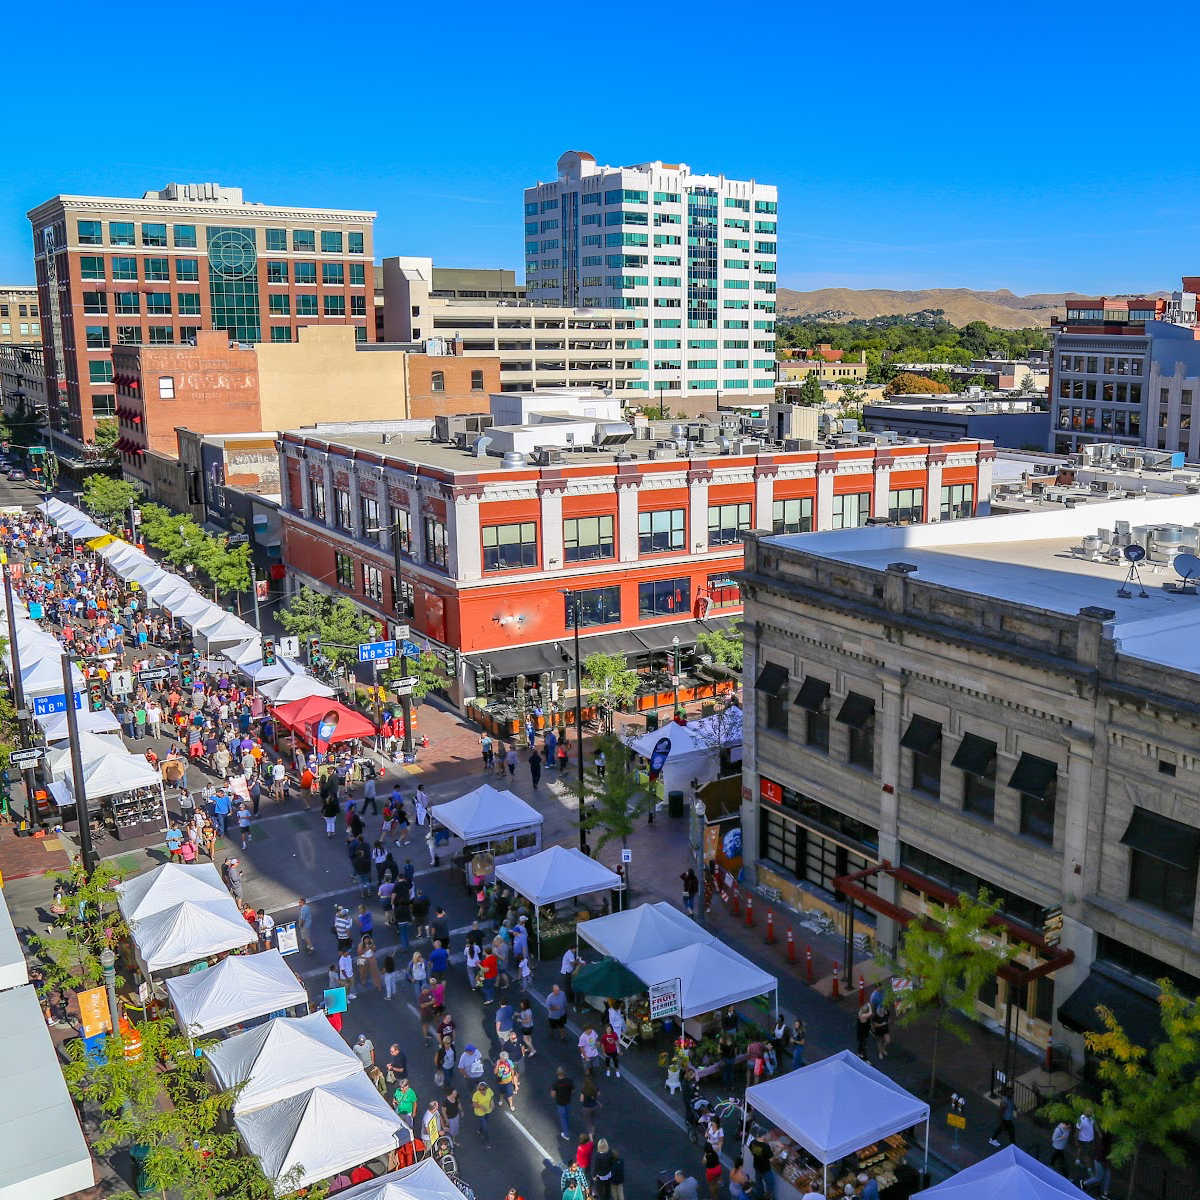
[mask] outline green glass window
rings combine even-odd
[[[114,245],[123,245],[130,246],[135,245],[135,231],[133,222],[121,222],[109,221],[109,232],[110,242]]]
[[[171,293],[146,293],[146,308],[147,314],[160,315],[168,315],[172,312]]]
[[[295,284],[316,284],[316,263],[307,261],[298,261],[293,264],[293,269]]]
[[[294,229],[292,233],[292,247],[295,252],[314,252],[316,247],[315,232],[311,230]]]
[[[688,612],[691,608],[690,595],[691,579],[685,577],[642,583],[638,585],[639,619],[646,619]]]
[[[537,529],[534,521],[493,526],[486,526],[482,529],[483,567],[485,571],[494,571],[533,567],[537,565]]]
[[[328,317],[336,317],[345,316],[345,298],[341,296],[325,296],[323,299],[323,307],[324,315]]]
[[[167,247],[167,228],[165,223],[142,223],[142,245],[148,247]]]
[[[365,343],[367,340],[367,332],[365,327],[361,326],[357,326],[354,330],[354,339],[356,343]]]
[[[200,293],[195,293],[179,293],[177,297],[177,310],[180,315],[201,315],[201,302]]]
[[[178,282],[198,282],[198,260],[194,258],[175,258],[175,277]]]
[[[296,302],[296,316],[312,316],[314,317],[318,315],[318,297],[314,294],[297,294],[295,298]]]
[[[117,327],[117,345],[142,345],[142,334],[140,328],[136,326],[121,325]]]
[[[343,252],[343,239],[341,231],[321,231],[321,252],[329,254],[339,254]]]
[[[86,345],[88,349],[106,349],[110,347],[110,335],[106,326],[87,326],[85,331],[86,337]]]
[[[149,257],[144,259],[144,277],[146,281],[169,281],[170,277],[169,268],[169,259],[162,257]]]
[[[350,311],[352,316],[366,316],[366,297],[362,295],[351,296],[351,307]]]
[[[111,360],[89,361],[89,378],[91,383],[111,383],[113,376],[113,365]]]
[[[349,281],[352,286],[365,286],[365,264],[361,263],[351,263],[349,266]]]
[[[81,256],[80,261],[81,278],[85,280],[101,280],[105,278],[103,256]]]
[[[322,284],[340,286],[344,284],[344,268],[342,263],[321,263]]]
[[[175,224],[173,228],[173,239],[175,248],[193,248],[197,247],[196,228],[193,224]]]
[[[126,314],[140,314],[140,295],[135,291],[115,292],[115,308],[117,313]]]
[[[172,325],[151,325],[148,329],[148,342],[152,345],[171,345],[174,341]]]
[[[112,276],[114,280],[137,280],[138,276],[137,269],[137,258],[132,256],[113,256],[112,261]]]
[[[267,273],[267,280],[268,284],[286,284],[288,281],[288,263],[285,261],[268,261],[266,265]]]
[[[78,220],[77,225],[77,237],[80,244],[89,245],[98,245],[103,243],[102,226],[101,221],[87,220]]]
[[[272,294],[269,298],[269,312],[273,315],[290,315],[290,297],[286,294]]]
[[[290,326],[272,326],[270,330],[270,340],[274,343],[284,343],[292,341],[292,332]]]
[[[680,508],[639,513],[639,552],[643,554],[667,552],[684,548],[685,510]]]
[[[349,232],[347,235],[347,248],[349,253],[354,254],[364,254],[364,234],[361,232]]]
[[[285,229],[277,228],[269,228],[265,230],[265,243],[267,251],[287,251],[287,234]]]
[[[253,230],[233,227],[209,226],[206,231],[209,262],[209,285],[212,328],[225,330],[235,339],[242,342],[256,342],[260,339],[261,329],[259,308],[257,255]]]

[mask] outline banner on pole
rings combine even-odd
[[[89,1038],[101,1032],[111,1032],[111,1016],[105,987],[102,986],[76,993],[77,1000],[81,1016],[81,1021],[84,1037]]]
[[[649,990],[650,1020],[673,1016],[681,1016],[681,978],[677,978],[650,985]]]

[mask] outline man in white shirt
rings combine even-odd
[[[1085,1111],[1080,1116],[1076,1124],[1077,1162],[1086,1168],[1090,1168],[1093,1160],[1094,1142],[1095,1136],[1094,1119],[1090,1111]]]
[[[562,957],[560,967],[560,983],[562,990],[566,995],[569,1002],[573,1001],[572,978],[574,971],[581,961],[573,948],[568,947]]]

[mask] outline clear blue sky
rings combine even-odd
[[[586,149],[608,164],[660,159],[779,185],[781,285],[1010,288],[1015,291],[1126,291],[1177,286],[1180,273],[1200,272],[1198,177],[1189,72],[1197,41],[1195,15],[1186,5],[948,4],[552,4],[326,5],[133,4],[106,8],[70,0],[53,11],[23,3],[7,13],[5,164],[0,191],[0,283],[32,280],[28,209],[57,192],[134,195],[172,180],[241,184],[249,200],[376,209],[376,254],[426,254],[440,264],[522,267],[522,187],[550,176],[563,149]]]

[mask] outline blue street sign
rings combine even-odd
[[[397,655],[397,644],[395,640],[391,640],[358,645],[358,652],[359,662],[369,662],[379,660],[389,659]]]
[[[35,716],[43,716],[66,712],[66,704],[65,693],[48,696],[34,698],[33,711]],[[83,697],[81,692],[74,692],[74,707],[78,710],[83,708]]]
[[[417,644],[411,640],[405,639],[402,644],[402,652],[404,656],[409,657],[418,658],[422,653],[422,648]]]

